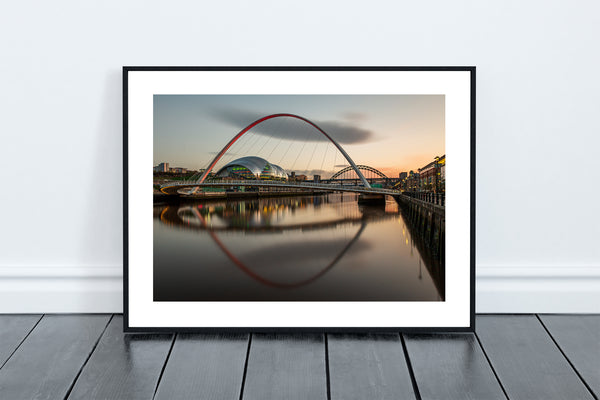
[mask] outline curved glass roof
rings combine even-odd
[[[268,161],[260,157],[254,156],[247,156],[232,161],[221,168],[215,175],[218,175],[229,167],[236,166],[242,166],[246,168],[259,179],[263,175],[267,175],[287,179],[287,174],[284,169],[277,165],[269,163]]]

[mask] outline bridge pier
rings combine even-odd
[[[172,203],[177,204],[181,202],[181,195],[177,194],[178,193],[173,194],[155,193],[153,195],[153,203]]]
[[[385,205],[385,195],[379,194],[360,194],[358,197],[358,204],[361,205]]]

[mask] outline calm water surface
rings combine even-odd
[[[444,285],[443,262],[431,254],[392,198],[388,196],[385,206],[360,206],[354,194],[331,194],[316,196],[268,198],[233,201],[201,201],[177,205],[154,205],[154,301],[443,301]]]

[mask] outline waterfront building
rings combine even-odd
[[[216,172],[215,176],[219,178],[229,178],[241,180],[243,179],[254,180],[280,180],[285,181],[289,179],[285,171],[280,166],[270,163],[266,160],[260,157],[252,156],[247,156],[232,161],[227,164],[218,171]]]
[[[187,168],[177,167],[172,167],[174,168],[169,168],[169,172],[172,173],[186,173],[188,172]]]
[[[404,190],[406,191],[415,192],[413,191],[418,191],[420,187],[420,175],[411,170],[412,171],[409,171],[408,175],[404,182]]]
[[[424,191],[434,191],[434,188],[437,182],[436,181],[437,176],[436,175],[437,170],[435,161],[432,161],[423,167],[418,169],[420,178],[419,177],[420,184],[420,188]]]
[[[437,157],[431,162],[419,169],[419,186],[422,191],[433,192],[442,192],[445,188],[445,155]],[[443,169],[444,176],[442,180],[442,167]]]
[[[444,155],[438,159],[439,169],[438,174],[439,172],[438,191],[441,192],[445,192],[445,155]]]
[[[154,167],[154,172],[169,172],[169,163],[165,163],[163,162]]]

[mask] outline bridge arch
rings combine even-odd
[[[203,183],[216,164],[236,141],[251,129],[263,122],[275,118],[288,117],[300,120],[312,126],[322,134],[330,141],[331,141],[342,154],[359,177],[366,188],[371,188],[371,187],[366,178],[362,174],[357,166],[347,153],[337,142],[318,126],[311,121],[298,115],[287,113],[280,113],[276,114],[272,114],[261,118],[253,122],[240,131],[235,137],[231,139],[228,143],[215,157],[201,176],[196,183],[199,184]]]
[[[369,166],[363,165],[357,165],[358,170],[363,170],[371,172],[377,175],[382,178],[387,179],[389,178],[385,175],[385,174],[378,170]],[[354,169],[350,166],[348,166],[333,174],[330,179],[335,179],[341,175]]]
[[[250,277],[259,282],[268,286],[284,289],[288,289],[300,287],[316,281],[332,269],[353,245],[357,242],[364,230],[367,224],[364,218],[360,222],[360,227],[353,237],[344,247],[337,256],[324,267],[316,274],[306,279],[292,283],[287,283],[277,282],[266,278],[255,272],[229,250],[217,235],[214,230],[208,230],[209,235],[225,255],[239,268]],[[193,212],[206,228],[206,221],[195,207]]]

